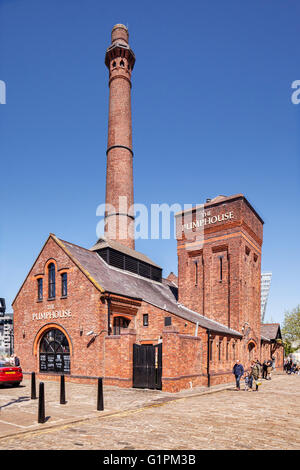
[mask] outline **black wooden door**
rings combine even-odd
[[[137,388],[162,389],[162,344],[152,345],[147,344],[141,345],[133,344],[133,387]]]

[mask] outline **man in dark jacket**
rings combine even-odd
[[[240,390],[240,380],[242,376],[244,373],[244,369],[242,365],[239,360],[237,360],[233,368],[233,371],[232,371],[235,377],[236,381],[236,390]]]
[[[263,363],[263,367],[262,378],[265,379],[267,378],[267,361],[266,359]]]

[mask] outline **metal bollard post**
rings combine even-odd
[[[31,375],[31,399],[35,399],[37,398],[36,395],[36,379],[35,372],[32,372]]]
[[[98,387],[97,404],[97,410],[100,411],[104,410],[103,399],[103,383],[102,378],[98,378]]]
[[[41,382],[39,384],[39,393],[38,412],[38,423],[45,423],[45,399],[44,388],[44,384],[45,383]]]
[[[60,404],[66,404],[65,393],[65,376],[63,375],[61,375],[60,382]]]

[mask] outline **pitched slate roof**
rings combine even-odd
[[[280,324],[278,323],[273,323],[269,324],[261,324],[261,335],[265,337],[270,340],[273,340],[277,338],[281,338]]]
[[[207,318],[185,307],[177,302],[174,293],[171,288],[170,283],[165,280],[161,283],[145,278],[133,273],[116,268],[107,264],[95,251],[89,250],[53,236],[59,244],[73,259],[99,290],[128,297],[142,300],[167,312],[171,313],[207,329],[217,333],[222,333],[237,337],[243,337],[238,331],[231,329],[213,320]]]
[[[261,334],[261,338],[263,341],[267,341],[270,342],[270,339],[266,337]]]

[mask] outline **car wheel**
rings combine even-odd
[[[20,384],[20,382],[17,382],[13,384],[13,387],[18,387]]]

